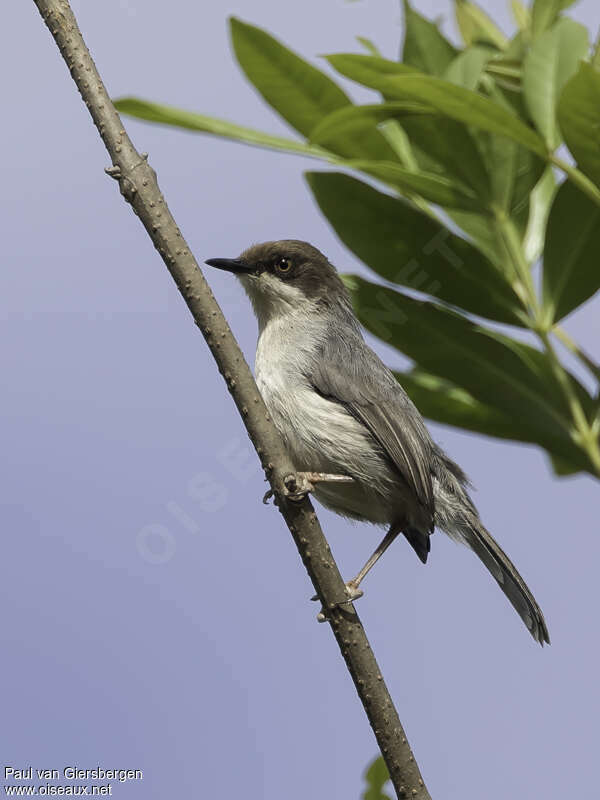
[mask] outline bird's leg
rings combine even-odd
[[[353,481],[353,478],[349,476],[326,473],[314,472],[299,472],[285,476],[284,483],[287,498],[294,501],[302,501],[310,492],[314,491],[314,484],[321,482],[342,483],[348,483]],[[270,488],[263,497],[263,503],[267,504],[270,498],[274,496],[274,491]]]
[[[313,491],[315,483],[348,483],[353,482],[353,478],[349,476],[335,474],[316,472],[299,472],[288,475],[284,480],[284,484],[287,496],[289,500],[299,501],[305,498],[307,494]]]
[[[402,531],[402,525],[395,524],[391,526],[383,539],[368,560],[355,577],[346,583],[346,589],[349,595],[349,599],[344,603],[349,603],[359,598],[363,595],[363,591],[359,589],[359,585],[378,560]],[[316,617],[319,622],[325,622],[327,617],[323,608]],[[311,600],[318,600],[316,594]]]
[[[346,583],[346,587],[350,595],[350,600],[355,600],[363,595],[363,591],[358,588],[360,584],[379,559],[401,532],[401,528],[396,525],[392,525],[386,534],[383,539],[368,560],[355,577]]]

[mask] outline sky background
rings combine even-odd
[[[61,769],[66,766],[142,769],[144,781],[113,785],[113,796],[124,800],[176,798],[359,798],[364,766],[377,753],[374,740],[328,626],[316,624],[311,585],[277,511],[260,503],[266,486],[240,420],[198,331],[143,229],[103,173],[109,159],[33,2],[10,2],[0,64],[4,76],[0,213],[4,267],[0,274],[0,367],[2,376],[0,448],[2,655],[0,758],[5,766]],[[597,484],[589,477],[555,480],[541,451],[431,425],[434,435],[474,480],[481,517],[519,567],[545,612],[553,644],[537,647],[482,565],[468,552],[436,533],[426,569],[404,541],[396,543],[367,582],[358,608],[433,797],[448,800],[504,800],[517,789],[520,798],[591,797],[596,795],[599,728],[598,537]],[[398,55],[402,18],[396,0],[204,3],[146,0],[72,3],[89,46],[111,95],[136,94],[278,133],[288,130],[248,85],[231,56],[226,20],[228,13],[264,27],[316,64],[318,53],[359,50],[354,36],[370,36],[389,58]],[[236,255],[252,241],[290,237],[311,240],[342,270],[367,272],[341,244],[315,207],[301,173],[316,163],[128,120],[126,124],[139,150],[148,150],[169,205],[198,259]],[[319,515],[344,575],[354,574],[378,540],[378,529],[348,523],[322,510]],[[241,290],[229,275],[213,271],[207,276],[249,360],[253,361],[257,326]],[[600,331],[598,298],[566,322],[566,328],[597,357]],[[584,0],[571,12],[595,31],[600,21],[597,0]],[[449,16],[449,4],[420,0],[420,11]],[[512,26],[504,3],[485,3],[507,30]],[[401,362],[396,353],[378,348],[393,367]]]

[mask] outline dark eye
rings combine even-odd
[[[276,261],[275,265],[278,272],[284,274],[289,273],[292,267],[292,263],[290,259],[285,257],[281,257]]]

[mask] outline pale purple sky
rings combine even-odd
[[[0,354],[2,374],[1,461],[3,553],[0,570],[3,620],[0,746],[4,766],[62,769],[66,766],[143,769],[144,781],[113,785],[113,795],[123,800],[177,798],[359,798],[362,771],[377,748],[329,629],[316,623],[311,586],[278,513],[260,502],[265,487],[241,422],[197,330],[148,238],[103,171],[108,158],[33,2],[11,3],[0,62],[4,79],[1,173],[4,264],[0,279]],[[592,797],[597,790],[599,696],[597,483],[586,477],[557,481],[540,450],[491,440],[432,425],[435,436],[472,477],[482,518],[522,571],[546,614],[553,644],[543,650],[535,645],[493,581],[473,556],[436,533],[426,569],[404,542],[398,542],[367,582],[359,610],[434,798],[449,800],[503,800],[517,790],[520,798]],[[127,0],[84,3],[72,4],[111,95],[136,94],[276,132],[287,130],[245,81],[230,54],[226,18],[229,13],[268,29],[305,56],[358,49],[354,36],[369,36],[392,58],[402,35],[399,2],[274,3],[263,0],[221,4]],[[235,255],[252,241],[289,237],[309,239],[345,271],[364,271],[319,215],[301,175],[316,163],[127,120],[138,150],[148,150],[166,197],[197,258]],[[344,574],[350,577],[374,545],[380,531],[350,524],[322,510],[321,519]],[[257,329],[244,295],[229,275],[210,272],[209,279],[251,362]],[[598,356],[600,306],[597,298],[565,324],[576,338]],[[595,31],[600,21],[596,0],[584,0],[572,12]],[[448,5],[423,0],[418,7],[431,14],[448,13]],[[508,11],[495,1],[484,5],[508,25]],[[390,350],[381,350],[392,364],[400,361]]]

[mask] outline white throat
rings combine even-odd
[[[238,276],[252,304],[258,323],[260,334],[271,321],[295,316],[297,312],[303,309],[307,312],[312,303],[298,287],[280,280],[266,272],[258,276],[250,275],[242,275]]]

